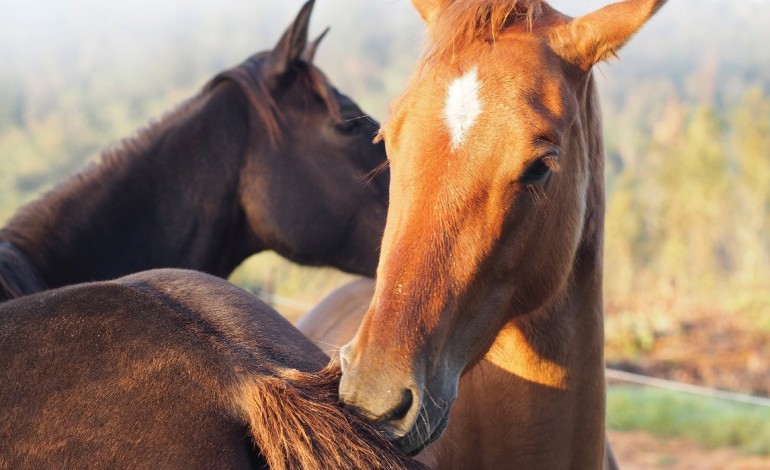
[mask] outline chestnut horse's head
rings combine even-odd
[[[578,245],[590,235],[597,240],[595,250],[601,250],[600,224],[592,223],[591,211],[602,212],[601,128],[591,73],[592,65],[614,54],[666,0],[627,0],[573,20],[538,0],[412,0],[429,27],[430,47],[402,96],[394,103],[389,121],[382,127],[391,167],[390,203],[372,304],[355,339],[342,350],[343,377],[339,392],[343,401],[375,422],[407,452],[416,452],[442,433],[463,370],[482,357],[503,327],[514,318],[534,314],[556,300],[575,270]]]

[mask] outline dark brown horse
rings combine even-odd
[[[0,233],[0,299],[11,298],[50,287],[111,278],[151,268],[180,267],[226,276],[249,255],[270,249],[300,264],[330,265],[352,273],[374,275],[387,205],[387,173],[369,179],[369,174],[385,160],[384,146],[370,143],[377,126],[351,100],[337,91],[311,62],[318,41],[307,44],[307,30],[313,2],[309,1],[272,51],[258,53],[240,65],[217,75],[199,94],[137,136],[104,153],[100,163],[71,178],[41,198],[21,208]]]
[[[603,145],[600,114],[592,67],[612,55],[664,4],[666,0],[626,0],[573,20],[539,0],[412,0],[428,25],[430,46],[381,132],[386,142],[391,171],[390,204],[372,302],[354,339],[340,351],[343,373],[339,394],[345,404],[363,413],[406,452],[416,453],[432,443],[423,457],[443,468],[596,469],[614,465],[606,444],[602,285],[604,205]]]
[[[249,294],[216,277],[193,271],[165,269],[143,272],[116,280],[82,284],[44,291],[0,304],[0,469],[51,468],[159,468],[232,469],[241,468],[308,469],[377,468],[392,469],[421,467],[396,453],[391,445],[367,424],[338,406],[339,367],[327,366],[328,358],[274,311]]]

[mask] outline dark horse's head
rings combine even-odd
[[[348,272],[373,276],[376,268],[388,201],[388,172],[378,172],[386,160],[384,145],[371,143],[378,126],[353,101],[338,92],[311,62],[320,38],[308,44],[307,33],[313,0],[305,5],[273,50],[258,53],[239,65],[216,75],[202,92],[170,114],[104,154],[101,161],[19,210],[0,234],[0,300],[53,287],[94,280],[111,279],[147,269],[167,267],[187,268],[227,277],[248,255],[270,249],[300,264],[333,266]]]
[[[315,41],[308,43],[308,25],[314,1],[306,3],[273,50],[256,54],[239,66],[218,75],[206,87],[211,90],[225,82],[236,82],[250,101],[251,139],[239,182],[240,201],[256,245],[252,249],[271,249],[300,264],[331,265],[348,272],[373,275],[376,268],[387,207],[388,189],[388,173],[380,170],[386,161],[384,146],[372,142],[379,125],[346,96],[340,93],[312,63],[316,48],[326,32]]]

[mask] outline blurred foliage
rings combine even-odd
[[[649,299],[656,313],[631,321],[624,317],[609,323],[610,330],[637,331],[637,347],[644,351],[652,331],[666,327],[671,309],[701,303],[765,321],[770,317],[770,105],[770,48],[763,47],[770,21],[770,2],[747,2],[682,0],[669,3],[621,53],[621,60],[600,66],[597,75],[605,114],[608,202],[605,265],[608,306],[621,312],[632,298],[635,312],[647,308],[638,299]],[[19,207],[98,156],[99,151],[195,93],[216,72],[274,44],[301,4],[298,0],[283,2],[194,2],[137,0],[121,3],[90,0],[8,1],[0,20],[0,225]],[[318,0],[311,30],[318,35],[327,24],[333,29],[320,48],[317,63],[340,89],[380,119],[386,116],[387,105],[403,86],[421,50],[422,24],[408,2],[384,0]],[[242,267],[232,279],[256,291],[272,291],[310,303],[347,277],[330,274],[329,270],[302,270],[267,255]],[[552,2],[572,13],[595,7],[597,2],[565,0]]]

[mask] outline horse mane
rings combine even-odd
[[[257,53],[239,65],[218,74],[204,85],[201,91],[164,114],[157,120],[150,120],[148,125],[103,151],[100,166],[117,167],[123,166],[134,156],[148,151],[172,126],[188,117],[199,109],[200,103],[220,84],[227,81],[233,82],[247,99],[251,108],[260,118],[268,133],[268,137],[273,145],[279,145],[282,135],[280,124],[282,120],[282,113],[270,93],[269,86],[265,83],[267,54]],[[325,77],[321,71],[304,61],[298,61],[293,69],[311,90],[317,93],[331,113],[337,118],[340,114],[339,105],[331,94]],[[90,175],[95,168],[90,167],[76,176],[82,179]]]
[[[0,242],[0,301],[8,300],[41,291],[47,288],[45,283],[40,276],[36,269],[27,258],[26,256],[10,243],[4,242]]]
[[[441,59],[477,41],[494,42],[499,34],[505,29],[518,24],[525,24],[530,28],[541,13],[544,0],[458,0],[450,2],[445,2],[430,29],[431,45],[427,56]]]
[[[340,406],[338,392],[341,370],[337,361],[333,361],[324,369],[315,373],[306,373],[291,369],[283,372],[281,376],[261,376],[238,386],[233,405],[240,415],[245,415],[255,445],[271,469],[282,470],[322,470],[334,468],[381,469],[424,469],[423,465],[401,454],[365,420]]]

